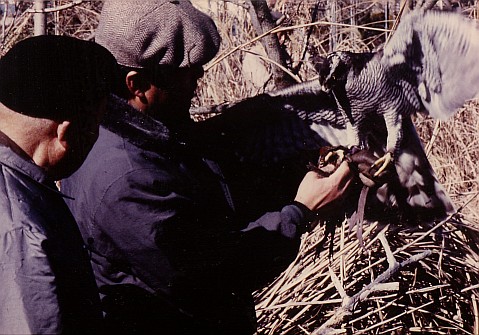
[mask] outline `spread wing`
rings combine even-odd
[[[236,102],[228,103],[214,106],[195,108],[189,111],[195,116],[206,114],[220,114],[196,124],[196,134],[202,134],[200,140],[207,149],[213,153],[221,150],[228,154],[234,153],[238,160],[245,162],[253,162],[263,165],[267,165],[297,158],[306,152],[317,150],[324,145],[342,145],[347,139],[345,124],[342,114],[338,112],[335,100],[321,90],[317,82],[312,81],[302,84],[294,85],[289,88],[259,95]]]
[[[397,30],[383,51],[382,63],[390,69],[403,66],[408,67],[417,78],[417,92],[428,114],[436,118],[445,119],[450,116],[468,100],[478,96],[479,90],[479,66],[477,62],[479,53],[479,27],[477,21],[468,19],[457,13],[419,10],[414,11],[402,18]]]
[[[319,81],[312,81],[293,86],[289,88],[252,97],[236,102],[192,110],[192,114],[211,113],[220,114],[204,121],[195,123],[194,140],[214,160],[220,162],[228,180],[233,186],[233,192],[244,198],[243,201],[261,204],[261,209],[275,208],[292,200],[299,184],[306,171],[308,162],[317,162],[320,147],[327,146],[348,145],[348,136],[344,117],[337,107],[336,100],[320,89]],[[370,203],[378,215],[384,215],[385,207],[397,209],[406,214],[421,215],[430,218],[440,218],[453,209],[452,202],[437,180],[424,152],[412,122],[409,118],[404,118],[404,138],[401,153],[397,160],[396,169],[397,175],[374,194]],[[384,119],[377,115],[377,120],[372,120],[368,132],[368,145],[380,158],[385,152],[387,134]],[[260,209],[254,210],[246,206],[252,215],[261,214]]]
[[[298,186],[307,171],[308,162],[318,162],[320,148],[325,145],[342,143],[347,136],[341,114],[337,113],[336,103],[326,94],[319,92],[319,84],[311,82],[267,94],[263,94],[235,102],[214,106],[192,109],[191,113],[196,117],[212,113],[218,115],[199,122],[195,122],[192,133],[193,141],[206,156],[219,163],[226,179],[234,200],[237,214],[245,222],[256,219],[267,211],[273,211],[291,202],[296,194]]]

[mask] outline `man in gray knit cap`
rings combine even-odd
[[[320,211],[340,199],[351,181],[348,165],[343,165],[329,178],[320,179],[315,173],[308,173],[299,187],[295,201],[275,212],[266,213],[254,222],[239,222],[226,184],[216,163],[205,158],[196,145],[189,140],[190,119],[189,107],[198,80],[203,74],[202,65],[212,59],[219,49],[220,39],[213,21],[186,1],[137,1],[105,1],[95,39],[113,54],[122,68],[122,78],[116,94],[111,97],[98,140],[81,169],[62,183],[62,190],[76,199],[68,202],[91,252],[96,279],[102,293],[104,310],[111,333],[208,334],[253,334],[256,329],[255,311],[251,293],[289,264],[297,252],[301,235],[313,211]]]

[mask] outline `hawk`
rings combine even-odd
[[[334,99],[322,90],[318,80],[313,80],[279,90],[250,97],[240,101],[192,109],[192,114],[214,113],[218,115],[193,124],[193,129],[189,132],[191,139],[207,157],[219,163],[232,190],[233,198],[239,204],[238,209],[249,219],[255,219],[266,210],[275,209],[293,199],[299,183],[306,172],[308,163],[318,161],[320,149],[326,146],[347,146],[348,134],[347,123]],[[373,215],[369,219],[389,217],[395,220],[400,216],[408,216],[407,221],[416,221],[442,219],[455,210],[452,201],[436,178],[410,117],[401,120],[404,135],[400,145],[400,150],[394,165],[394,173],[387,183],[380,186],[373,192],[369,192],[367,215]],[[379,114],[371,117],[366,140],[369,149],[379,157],[386,153],[387,129]]]
[[[226,178],[233,182],[233,188],[243,200],[245,211],[257,214],[261,211],[250,211],[251,203],[261,204],[263,209],[272,197],[281,202],[292,199],[298,182],[304,174],[307,161],[313,159],[322,146],[358,146],[369,149],[378,157],[384,157],[379,163],[392,159],[394,174],[388,181],[369,194],[367,214],[375,212],[379,218],[393,208],[393,219],[398,215],[412,216],[416,220],[442,219],[455,210],[452,201],[438,181],[425,153],[410,116],[419,110],[437,118],[448,118],[468,99],[474,98],[479,90],[479,65],[475,64],[479,50],[479,35],[477,23],[454,13],[415,11],[404,17],[394,35],[382,51],[374,53],[335,52],[317,64],[320,80],[312,80],[283,89],[247,98],[240,101],[191,110],[193,114],[214,113],[219,115],[197,123],[191,133],[197,144],[224,167]],[[261,198],[261,181],[265,182],[266,188],[273,188],[276,193],[266,192]],[[289,179],[292,185],[288,192],[284,191],[284,181]]]
[[[417,10],[403,17],[396,31],[383,50],[373,53],[334,52],[315,64],[323,90],[330,93],[337,101],[338,107],[347,121],[349,132],[348,144],[363,147],[367,146],[364,128],[368,126],[370,115],[381,115],[384,119],[388,134],[386,144],[386,154],[376,162],[384,167],[398,155],[403,135],[402,120],[419,111],[440,119],[448,118],[469,99],[476,97],[479,92],[479,66],[476,61],[479,54],[479,27],[477,22],[466,18],[459,14],[447,12]]]

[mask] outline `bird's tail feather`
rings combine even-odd
[[[381,187],[378,191],[377,196],[380,201],[394,207],[403,207],[402,213],[408,213],[408,208],[412,209],[411,213],[420,218],[428,220],[433,219],[443,219],[453,212],[455,208],[451,199],[444,188],[439,182],[432,167],[427,158],[421,142],[418,136],[415,128],[410,118],[406,118],[403,123],[403,131],[409,135],[404,136],[399,156],[396,159],[395,164],[397,175],[397,180],[389,183]]]

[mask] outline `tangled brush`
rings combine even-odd
[[[350,232],[345,220],[334,238],[334,253],[330,259],[326,250],[317,255],[317,247],[324,230],[316,228],[312,233],[304,236],[299,255],[286,271],[265,289],[256,293],[256,305],[260,328],[258,334],[479,334],[478,290],[479,286],[479,251],[476,246],[479,235],[474,227],[456,215],[438,223],[415,226],[383,226],[376,222],[364,225],[363,235],[364,247],[361,246],[355,232]]]

